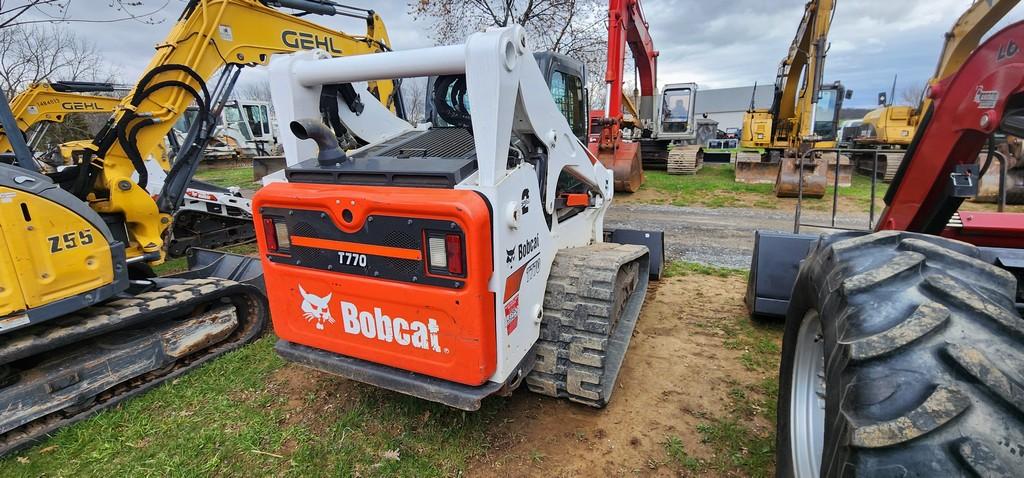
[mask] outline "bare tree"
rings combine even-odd
[[[460,43],[471,33],[492,26],[504,27],[513,24],[524,26],[535,50],[550,50],[565,54],[584,62],[588,71],[588,85],[596,86],[603,83],[606,40],[607,7],[600,0],[420,0],[409,3],[410,10],[417,20],[430,22],[433,33],[431,37],[438,44]],[[592,94],[596,88],[590,87]]]
[[[253,82],[247,82],[236,87],[233,95],[240,99],[270,102],[272,99],[270,90],[269,81],[265,79]]]
[[[902,104],[915,106],[919,104],[924,94],[927,85],[922,83],[923,84],[913,84],[903,88],[900,93],[900,101]]]
[[[76,35],[73,31],[52,26],[48,27],[37,25],[20,25],[0,29],[0,45],[4,45],[0,52],[0,85],[9,98],[30,83],[46,80],[54,81],[59,80],[111,81],[117,74],[104,64],[101,56],[92,42]]]
[[[422,78],[412,78],[403,80],[401,87],[406,113],[407,120],[414,125],[426,121],[425,112],[426,90],[426,81]]]
[[[109,0],[102,2],[88,0],[90,13],[101,13],[101,17],[89,18],[72,14],[72,5],[85,2],[81,0],[77,1],[71,0],[0,0],[0,29],[22,25],[45,23],[105,23],[131,20],[149,24],[161,22],[155,15],[169,4],[169,0]]]

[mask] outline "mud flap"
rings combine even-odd
[[[745,303],[750,314],[759,317],[785,317],[792,291],[798,272],[800,263],[808,253],[810,246],[819,237],[815,235],[755,231],[754,247],[745,299]]]
[[[605,242],[646,246],[649,251],[650,263],[649,278],[652,280],[660,280],[662,275],[665,264],[665,256],[664,231],[649,231],[626,229],[606,229],[604,233]]]

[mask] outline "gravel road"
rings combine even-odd
[[[755,229],[782,232],[793,232],[793,210],[683,207],[634,203],[613,204],[607,215],[605,223],[607,228],[628,228],[665,231],[666,257],[670,260],[681,260],[731,268],[749,268],[751,259]],[[837,220],[837,226],[849,228],[864,228],[867,224],[867,215],[842,214]],[[802,223],[827,224],[830,219],[829,213],[804,211]],[[800,231],[813,233],[822,229],[805,228]]]

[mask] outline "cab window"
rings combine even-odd
[[[582,81],[579,77],[556,70],[553,73],[549,87],[553,98],[557,106],[569,124],[575,136],[584,140],[587,133],[587,116],[584,110],[583,91]]]
[[[675,132],[682,133],[688,130],[691,113],[689,110],[691,102],[691,98],[692,92],[690,88],[681,88],[666,91],[663,96],[662,105],[662,116],[663,130],[666,132]]]

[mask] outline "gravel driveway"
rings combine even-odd
[[[755,230],[764,230],[780,232],[793,232],[793,210],[684,207],[633,203],[625,204],[613,204],[607,215],[605,224],[607,228],[627,228],[665,231],[666,255],[668,260],[681,260],[731,268],[749,268],[752,251]],[[866,228],[868,215],[855,215],[845,214],[837,220],[837,226],[849,228]],[[804,211],[802,223],[827,224],[830,220],[829,213]],[[814,232],[823,230],[804,227],[801,232]]]

